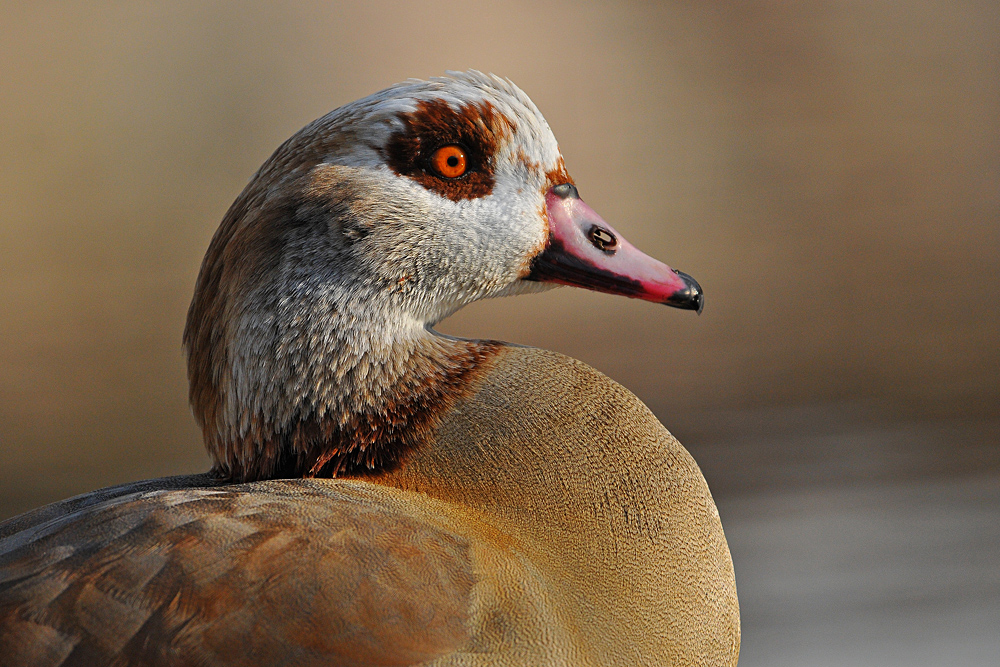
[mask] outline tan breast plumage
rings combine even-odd
[[[478,665],[486,654],[494,665],[735,664],[740,636],[732,565],[712,498],[694,461],[633,395],[594,370],[560,355],[526,348],[504,348],[473,394],[449,412],[432,443],[418,451],[397,472],[370,479],[288,480],[221,486],[204,476],[140,483],[47,508],[0,528],[0,620],[8,664],[77,664],[86,655],[96,664],[274,664],[294,654],[296,664],[419,664],[436,658],[449,665]]]

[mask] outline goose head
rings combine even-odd
[[[454,397],[497,348],[497,344],[447,339],[429,328],[464,305],[482,299],[572,285],[700,311],[704,298],[695,280],[639,252],[584,202],[566,169],[551,129],[530,99],[508,80],[471,71],[425,81],[411,80],[335,110],[298,131],[264,163],[229,210],[213,238],[199,274],[185,332],[191,403],[220,477],[243,480],[281,476],[330,475],[394,464],[430,430]]]

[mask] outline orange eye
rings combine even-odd
[[[447,145],[439,148],[431,155],[431,165],[434,171],[440,176],[451,179],[457,178],[465,174],[467,166],[466,156],[463,149],[456,145]]]

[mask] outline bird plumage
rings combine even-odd
[[[472,72],[426,82],[409,81],[342,108],[300,130],[264,164],[227,214],[206,255],[185,329],[192,405],[214,463],[213,474],[139,482],[62,501],[0,524],[0,656],[11,665],[411,665],[735,665],[739,646],[739,616],[731,561],[715,505],[696,463],[635,396],[598,372],[563,355],[494,342],[457,340],[433,333],[433,324],[470,301],[544,288],[536,268],[549,254],[562,251],[569,282],[643,298],[700,309],[700,288],[691,279],[645,257],[640,273],[627,274],[632,250],[621,243],[622,276],[612,262],[617,234],[579,202],[549,128],[530,100],[508,81]],[[444,178],[427,165],[428,155],[442,145],[461,146],[470,171],[460,179]],[[553,247],[552,239],[597,226],[604,232],[592,247]]]

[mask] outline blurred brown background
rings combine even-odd
[[[196,272],[215,225],[256,168],[290,133],[329,110],[400,80],[473,67],[511,77],[545,112],[584,198],[637,246],[698,278],[708,294],[704,316],[571,289],[473,305],[441,326],[451,334],[499,338],[561,351],[586,361],[633,389],[696,454],[716,494],[736,562],[745,632],[742,665],[994,664],[1000,652],[1000,6],[995,1],[652,3],[239,3],[233,2],[3,3],[0,24],[0,300],[0,518],[103,485],[207,467],[188,408],[180,335]]]

